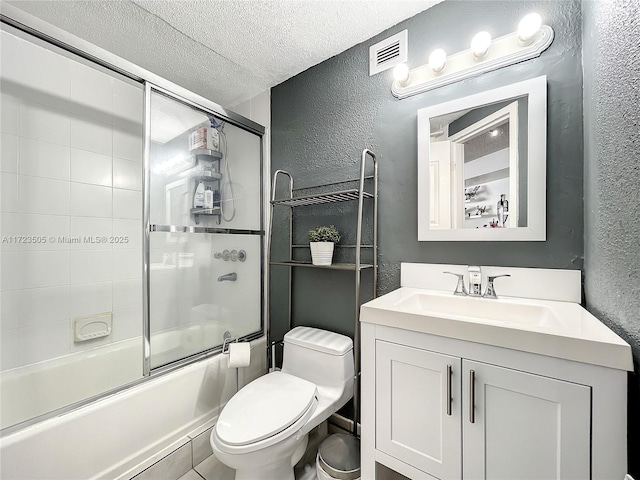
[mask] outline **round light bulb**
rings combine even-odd
[[[474,57],[478,59],[483,57],[486,55],[491,44],[491,35],[485,31],[481,31],[474,36],[471,42],[471,49]]]
[[[517,30],[519,41],[524,45],[530,44],[533,40],[537,32],[539,31],[542,24],[542,20],[539,14],[535,13],[530,13],[524,17],[520,22]]]
[[[445,51],[441,49],[436,49],[430,54],[429,58],[428,63],[431,69],[436,73],[441,71],[445,68],[447,55]]]
[[[394,67],[393,72],[393,78],[397,81],[402,85],[406,83],[409,78],[409,66],[405,63],[400,63]]]

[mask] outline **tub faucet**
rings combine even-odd
[[[226,281],[236,281],[237,279],[237,273],[233,272],[234,273],[229,273],[218,277],[217,281],[219,282]]]

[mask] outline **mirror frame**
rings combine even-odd
[[[535,78],[453,100],[418,110],[418,241],[546,241],[546,147],[547,125],[547,76],[541,76]],[[527,95],[528,103],[527,182],[527,226],[514,228],[446,229],[430,229],[429,214],[430,210],[429,193],[430,119],[457,111],[480,107],[521,97]]]

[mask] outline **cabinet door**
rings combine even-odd
[[[463,417],[463,475],[465,479],[515,480],[578,479],[590,479],[590,387],[476,362],[463,360],[463,393],[465,397]]]
[[[460,387],[461,359],[392,343],[376,341],[376,448],[437,478],[446,479],[461,478],[461,435],[460,418],[461,402]]]

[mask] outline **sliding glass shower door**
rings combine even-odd
[[[262,330],[262,300],[261,149],[261,136],[226,122],[212,114],[151,88],[149,93],[150,111],[148,158],[149,168],[148,214],[149,246],[148,275],[150,346],[149,369],[157,368],[220,346],[226,337],[242,338]]]

